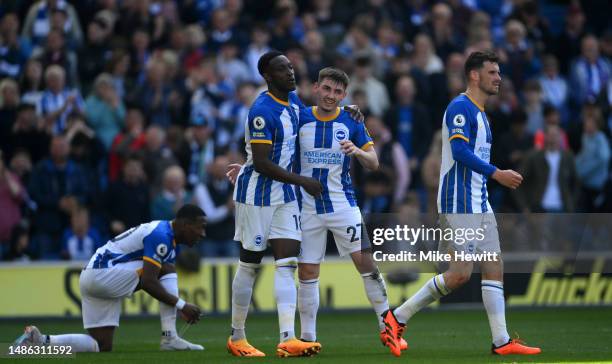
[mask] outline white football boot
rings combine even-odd
[[[39,329],[35,326],[26,326],[24,330],[24,334],[20,336],[16,341],[15,339],[14,345],[19,346],[45,345],[44,339],[44,335],[42,335]]]
[[[200,351],[205,349],[202,345],[194,344],[176,335],[172,336],[162,336],[160,344],[160,350],[163,351]]]

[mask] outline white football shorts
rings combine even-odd
[[[302,234],[300,228],[300,216],[299,207],[297,201],[293,201],[282,205],[266,206],[256,206],[235,202],[235,231],[234,240],[241,242],[244,249],[251,251],[262,251],[266,250],[268,240],[275,239],[290,239],[300,241],[302,240]]]
[[[452,241],[444,240],[440,241],[438,249],[441,253],[446,253],[454,251],[470,254],[491,253],[501,253],[500,243],[496,219],[493,213],[474,213],[472,214],[440,214],[439,220],[441,230],[452,229],[454,238]],[[469,240],[464,237],[469,237]]]
[[[371,247],[359,208],[350,208],[342,211],[324,214],[302,214],[302,237],[301,250],[298,260],[301,263],[320,264],[324,259],[327,242],[327,231],[330,230],[334,237],[338,251],[341,256],[345,256],[355,252]]]
[[[124,264],[120,264],[112,267],[99,269],[84,269],[80,276],[80,286],[82,305],[83,324],[85,329],[92,328],[110,326],[119,326],[119,322],[122,306],[122,302],[123,298],[131,296],[139,283],[140,278],[137,269],[137,265],[142,266],[142,262],[132,262]]]

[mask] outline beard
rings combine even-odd
[[[486,85],[480,84],[479,86],[480,90],[490,96],[498,95],[499,94],[500,86],[496,86],[492,85],[489,87],[484,86]]]

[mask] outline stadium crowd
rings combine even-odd
[[[7,260],[42,259],[86,259],[111,236],[151,219],[172,219],[177,209],[188,201],[198,204],[208,213],[208,235],[199,252],[204,256],[235,256],[232,186],[224,177],[227,164],[244,160],[244,124],[250,103],[266,85],[257,71],[257,58],[270,49],[282,50],[294,64],[299,94],[306,105],[313,104],[311,89],[320,69],[333,64],[351,75],[346,103],[359,105],[382,165],[377,172],[366,172],[355,165],[353,176],[363,212],[435,211],[441,153],[440,130],[446,104],[466,88],[462,67],[467,54],[478,49],[494,49],[501,58],[502,90],[485,107],[494,135],[492,163],[502,169],[513,168],[525,176],[524,185],[513,194],[495,185],[490,186],[491,201],[496,212],[612,212],[610,145],[612,90],[612,29],[609,22],[610,6],[607,1],[465,0],[434,1],[420,0],[316,0],[306,1],[284,0],[53,0],[31,1],[3,0],[0,7],[0,258]]]

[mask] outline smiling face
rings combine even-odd
[[[339,105],[346,95],[346,85],[340,82],[325,77],[321,82],[316,83],[314,86],[314,90],[317,100],[317,107],[327,112],[333,112]]]
[[[280,55],[271,60],[264,74],[264,77],[267,83],[280,91],[285,92],[295,91],[296,87],[296,81],[293,66],[287,57]]]
[[[501,82],[501,78],[499,66],[497,63],[493,63],[485,60],[481,69],[471,71],[472,77],[476,77],[475,80],[478,81],[478,88],[483,92],[488,95],[496,95],[499,93]]]

